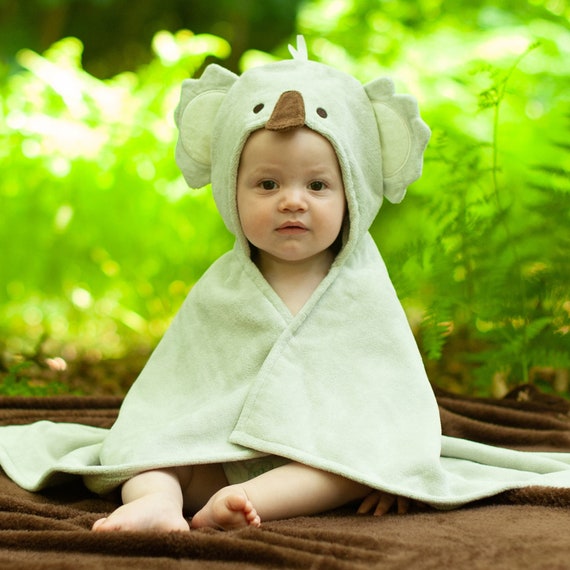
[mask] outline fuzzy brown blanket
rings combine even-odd
[[[101,498],[89,493],[79,481],[38,494],[25,492],[0,473],[0,569],[137,569],[141,568],[182,569],[259,569],[282,568],[343,569],[429,569],[434,568],[507,569],[538,568],[561,569],[570,567],[570,489],[533,488],[511,491],[461,509],[446,512],[418,510],[407,515],[357,516],[350,507],[322,515],[265,523],[261,527],[229,532],[198,530],[187,533],[134,533],[96,534],[89,531],[93,521],[116,507],[118,497]],[[436,389],[444,433],[495,445],[528,450],[570,451],[570,403],[562,399],[543,395],[530,386],[523,386],[501,400],[465,398]],[[81,423],[104,427],[112,425],[120,403],[118,398],[55,397],[51,398],[0,398],[0,425],[29,423],[41,419]]]

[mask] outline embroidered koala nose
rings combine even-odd
[[[305,123],[305,108],[302,96],[298,91],[286,91],[281,94],[269,119],[265,127],[266,129],[276,131],[286,130],[298,127],[302,127]]]

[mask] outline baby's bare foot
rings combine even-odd
[[[108,517],[97,520],[91,529],[98,532],[113,531],[133,531],[148,530],[171,531],[189,531],[189,524],[184,518],[178,504],[158,495],[148,495],[119,507]]]
[[[243,528],[249,526],[259,527],[262,522],[251,502],[242,488],[238,486],[231,486],[223,489],[216,493],[200,511],[192,518],[191,525],[192,528],[208,527],[229,530]]]

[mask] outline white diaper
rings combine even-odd
[[[243,483],[260,475],[266,472],[291,462],[291,460],[279,456],[271,455],[263,457],[240,461],[222,463],[223,470],[230,485]]]

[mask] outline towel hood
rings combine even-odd
[[[385,197],[395,204],[404,198],[407,186],[421,176],[424,150],[430,137],[430,130],[420,117],[416,100],[409,95],[396,94],[392,80],[384,77],[363,85],[350,75],[323,64],[308,60],[303,37],[298,36],[298,50],[290,47],[294,58],[253,68],[239,76],[215,64],[208,65],[201,78],[185,80],[182,85],[180,101],[174,115],[180,133],[176,149],[177,163],[190,187],[199,188],[211,182],[214,199],[227,227],[239,240],[246,241],[240,227],[236,202],[237,170],[242,149],[249,135],[257,129],[266,128],[276,130],[306,126],[328,139],[335,150],[341,167],[350,219],[349,244],[368,231]]]

